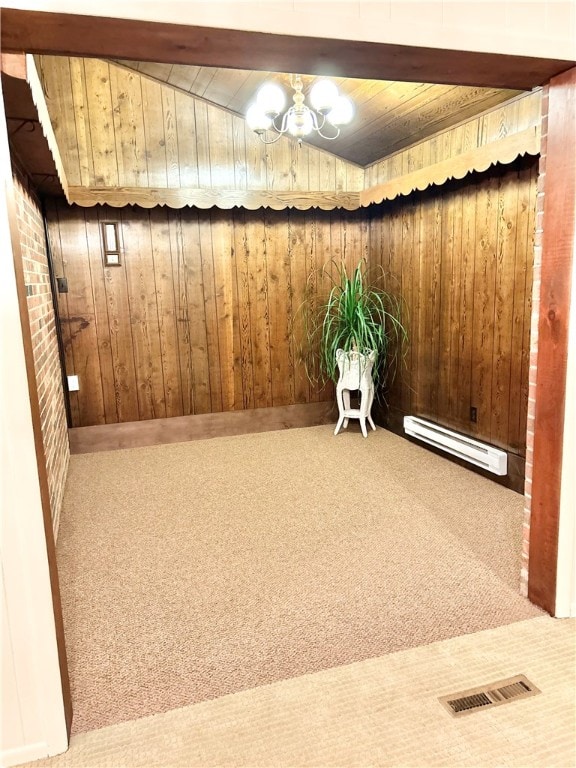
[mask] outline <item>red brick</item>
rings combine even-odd
[[[33,293],[27,300],[32,338],[34,361],[41,419],[42,436],[44,445],[53,524],[56,532],[61,507],[69,459],[69,448],[64,398],[61,382],[61,374],[45,240],[44,225],[39,205],[30,188],[26,178],[18,167],[14,167],[14,186],[25,282],[33,288]]]

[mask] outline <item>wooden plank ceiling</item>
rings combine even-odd
[[[343,159],[361,166],[366,166],[401,149],[419,142],[439,131],[479,114],[517,95],[521,91],[504,89],[358,79],[354,78],[331,78],[341,92],[352,99],[356,112],[353,123],[343,129],[339,138],[333,142],[317,136],[312,137],[306,142],[337,155]],[[289,75],[268,72],[118,60],[118,64],[228,110],[239,116],[244,116],[259,87],[266,81],[274,81],[283,87],[289,102],[291,94]],[[303,74],[305,94],[317,78]]]

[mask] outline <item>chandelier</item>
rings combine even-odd
[[[350,99],[339,94],[337,87],[330,80],[319,80],[313,86],[309,94],[312,108],[304,104],[303,83],[300,75],[291,75],[290,84],[294,91],[293,98],[294,104],[280,117],[285,107],[286,99],[284,92],[280,86],[274,83],[266,83],[257,91],[256,100],[247,110],[246,119],[249,126],[265,144],[271,144],[287,133],[296,138],[300,144],[302,139],[314,131],[324,139],[335,140],[340,134],[340,126],[350,122],[354,114],[354,108]],[[268,131],[275,131],[277,135],[270,138],[265,137]]]

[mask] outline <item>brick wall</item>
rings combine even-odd
[[[536,217],[531,320],[531,333],[527,427],[526,463],[525,470],[525,501],[523,531],[523,539],[521,573],[521,593],[527,597],[528,587],[529,548],[533,468],[534,431],[536,382],[541,281],[542,247],[543,220],[544,210],[544,186],[546,166],[548,123],[548,87],[544,87],[542,97],[541,150],[540,154]]]
[[[47,469],[52,519],[55,537],[57,536],[59,519],[70,456],[65,408],[51,288],[47,258],[43,219],[38,200],[28,183],[25,175],[18,166],[13,165],[14,186],[25,282],[27,287],[29,315],[41,418],[42,433]]]

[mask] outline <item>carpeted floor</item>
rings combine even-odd
[[[576,725],[574,699],[576,659],[576,622],[542,616],[529,620],[284,681],[164,713],[73,736],[68,753],[29,764],[29,768],[253,768],[333,767],[437,768],[572,768],[576,763]],[[522,673],[542,691],[540,695],[453,719],[438,701],[438,697]]]
[[[73,731],[81,732],[297,676],[537,616],[540,612],[518,595],[523,498],[381,429],[365,440],[354,430],[333,437],[330,425],[72,457],[58,543],[58,558],[75,717]]]

